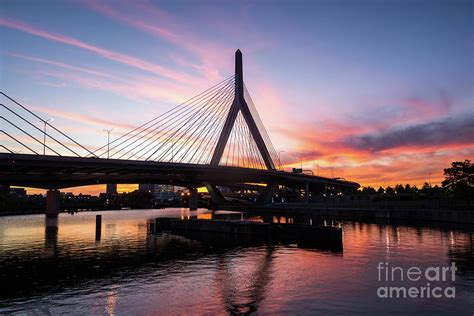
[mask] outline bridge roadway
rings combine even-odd
[[[122,184],[145,183],[168,184],[186,187],[199,187],[209,183],[215,185],[255,184],[259,183],[266,184],[276,183],[297,188],[308,188],[312,191],[323,186],[331,186],[343,189],[358,188],[359,184],[352,182],[322,177],[271,170],[265,170],[235,167],[180,163],[124,160],[40,155],[0,153],[0,184],[48,189],[58,189],[88,185],[113,183]]]

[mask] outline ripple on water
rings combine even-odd
[[[0,313],[23,312],[45,314],[130,314],[178,314],[188,312],[195,314],[268,312],[297,314],[328,313],[376,313],[387,312],[412,314],[418,311],[434,313],[440,310],[472,313],[474,285],[474,258],[472,248],[472,233],[445,228],[430,228],[350,222],[344,222],[344,248],[342,252],[336,252],[299,248],[295,245],[224,246],[196,241],[166,233],[150,234],[147,224],[148,220],[161,216],[196,216],[207,211],[191,212],[181,209],[113,211],[95,213],[80,213],[73,216],[61,214],[57,223],[45,221],[42,215],[0,217]],[[456,282],[457,300],[409,300],[388,301],[376,298],[378,283],[376,266],[381,260],[406,268],[412,266],[448,265],[453,260],[459,267]],[[102,239],[95,241],[95,214],[103,214]]]

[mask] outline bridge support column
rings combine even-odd
[[[268,183],[267,185],[262,191],[259,195],[256,201],[256,204],[263,205],[268,204],[272,202],[272,198],[275,192],[278,187],[278,183],[276,182],[271,182],[273,183]]]
[[[217,208],[226,201],[224,197],[217,187],[217,186],[212,184],[206,183],[205,185],[211,197],[212,203],[214,208]]]
[[[58,240],[58,217],[46,217],[45,220],[45,246],[52,249],[57,250]]]
[[[55,189],[51,189],[47,191],[46,202],[46,208],[45,213],[47,217],[57,217],[59,213],[60,194],[59,190]]]
[[[198,206],[198,193],[196,188],[189,188],[188,206],[190,210],[197,210]]]

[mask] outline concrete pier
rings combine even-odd
[[[173,218],[156,218],[156,231],[167,231],[188,237],[193,235],[193,233],[212,233],[215,240],[223,239],[231,237],[236,240],[259,242],[272,242],[295,243],[299,246],[307,247],[322,248],[337,250],[342,250],[342,229],[337,227],[287,224],[282,225],[249,221],[200,220],[194,219],[188,220],[184,220]]]
[[[211,196],[212,206],[214,209],[218,209],[219,207],[219,205],[221,205],[225,203],[225,199],[224,197],[217,187],[218,186],[208,183],[205,184],[205,185],[207,189],[210,196]]]
[[[58,217],[46,217],[45,220],[45,245],[47,248],[56,249],[58,244]]]
[[[59,190],[53,189],[47,191],[46,202],[46,208],[45,213],[47,217],[57,217],[60,211],[59,207],[60,199],[60,194]]]

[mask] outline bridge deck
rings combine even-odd
[[[0,184],[9,185],[33,187],[48,189],[55,188],[63,188],[96,184],[117,183],[146,183],[169,184],[180,186],[201,186],[205,183],[211,183],[217,185],[221,185],[241,183],[270,183],[276,181],[281,184],[291,184],[296,187],[303,186],[307,183],[311,186],[325,184],[340,187],[350,187],[355,188],[359,187],[358,183],[315,176],[297,174],[280,171],[221,166],[177,163],[90,158],[21,154],[0,153]]]

